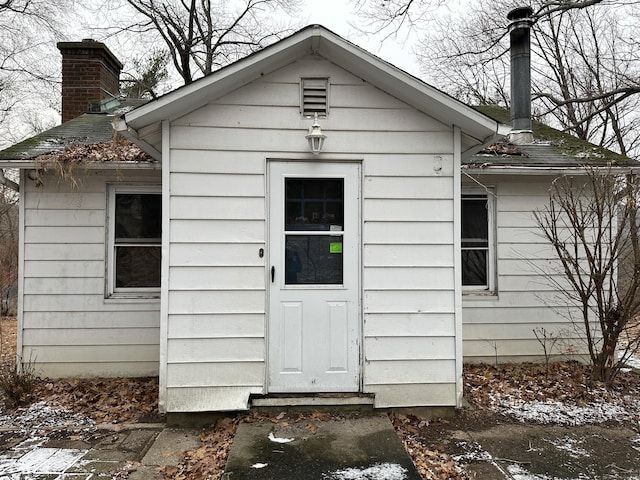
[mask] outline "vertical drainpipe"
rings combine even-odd
[[[525,6],[510,11],[507,16],[510,21],[509,27],[510,41],[511,65],[510,69],[511,77],[511,123],[512,131],[509,136],[509,140],[515,144],[529,144],[533,142],[531,111],[531,67],[530,30],[533,23],[532,15],[533,11],[531,7]]]

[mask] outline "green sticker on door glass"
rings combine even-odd
[[[330,245],[330,253],[335,254],[342,253],[342,242],[331,242]]]

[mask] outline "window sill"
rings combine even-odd
[[[462,295],[463,299],[477,299],[481,300],[485,299],[489,300],[494,299],[494,300],[498,298],[498,294],[494,291],[484,290],[463,290]]]
[[[113,294],[109,296],[104,299],[105,303],[147,303],[160,304],[160,293],[138,294],[119,294]]]

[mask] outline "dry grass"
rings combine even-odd
[[[15,317],[2,317],[0,320],[0,363],[14,363],[16,354],[17,332],[17,322]]]

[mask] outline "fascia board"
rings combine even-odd
[[[323,27],[315,25],[302,30],[287,38],[191,84],[174,91],[126,114],[125,119],[128,128],[137,130],[153,123],[177,118],[252,81],[256,78],[276,70],[307,54],[316,53],[351,72],[378,88],[449,126],[458,126],[465,135],[475,138],[481,145],[504,130],[499,123],[372,54],[353,44]]]
[[[263,50],[221,69],[202,79],[173,91],[128,113],[124,117],[128,127],[137,130],[151,124],[165,120],[171,120],[188,113],[215,99],[220,97],[261,76],[283,67],[298,57],[311,52],[311,29],[306,29]]]
[[[462,171],[469,175],[533,175],[542,176],[573,175],[585,175],[586,171],[584,166],[566,167],[522,166],[504,166],[468,167],[463,166]],[[590,168],[614,174],[635,174],[635,167],[621,167],[595,166],[591,165]]]

